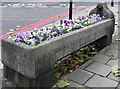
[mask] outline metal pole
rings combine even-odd
[[[69,20],[72,20],[72,0],[70,0],[69,11]]]
[[[113,8],[114,4],[114,0],[111,0],[111,5]]]

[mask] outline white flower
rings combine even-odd
[[[87,22],[84,23],[87,25]]]
[[[33,36],[36,36],[37,34],[38,33],[33,32]]]

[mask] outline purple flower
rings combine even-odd
[[[41,36],[44,36],[44,33],[41,33]]]
[[[75,27],[78,28],[78,26]]]
[[[81,19],[81,16],[79,16],[78,19]]]
[[[35,28],[34,31],[35,33],[37,30],[37,28]]]
[[[67,24],[70,24],[70,21],[66,21]]]
[[[23,32],[20,36],[20,37],[25,38],[26,38],[26,34],[24,33]]]
[[[22,40],[23,39],[19,38],[18,37],[17,42],[21,42]]]
[[[36,41],[35,37],[34,39],[33,37],[32,41]]]
[[[73,20],[72,22],[71,20],[71,24],[74,24]]]
[[[65,28],[66,29],[67,29],[66,25]]]
[[[58,35],[60,32],[58,29],[57,31]]]
[[[59,33],[56,37],[60,36]]]
[[[75,25],[71,24],[71,27],[74,28],[74,26]]]
[[[51,36],[49,36],[46,40],[52,39],[51,38]]]
[[[39,37],[39,38],[41,42],[44,38],[45,37]]]
[[[82,19],[84,20],[85,18],[83,15]]]
[[[37,37],[39,37],[40,33],[41,32],[37,32]]]
[[[100,17],[100,14],[96,15],[99,17]]]

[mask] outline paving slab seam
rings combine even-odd
[[[120,83],[120,82],[111,78],[108,77],[106,78],[114,81]]]
[[[74,80],[70,79],[69,80],[71,81],[78,84],[82,85],[84,85]]]
[[[120,89],[119,87],[120,83],[118,83],[117,87],[114,89]]]
[[[83,70],[89,66],[93,63],[94,63],[94,59],[92,62],[85,67],[84,66]],[[81,66],[84,65],[83,63]],[[86,61],[85,63],[87,63]],[[90,59],[89,58],[89,60],[90,60]]]
[[[83,86],[84,87],[86,87],[92,89],[92,88],[87,86],[83,84],[81,84],[73,80],[69,81],[72,82],[73,82]]]
[[[110,58],[105,64],[105,65],[109,66],[111,65],[106,64],[110,61],[112,60]]]
[[[95,77],[95,73],[93,73],[93,75],[83,84],[85,85],[94,75]],[[88,72],[89,72],[89,71],[88,70]]]
[[[110,60],[106,63],[105,64],[105,65],[110,66],[112,69],[112,65],[106,64],[110,61],[112,60]]]
[[[109,60],[110,62],[110,58],[106,63],[103,63],[96,60],[93,61],[99,63],[106,65],[108,64],[106,64]]]

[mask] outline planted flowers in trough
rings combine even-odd
[[[62,20],[56,25],[50,25],[43,28],[42,29],[36,28],[34,30],[21,33],[7,37],[2,38],[1,48],[2,48],[1,52],[2,58],[2,62],[4,65],[4,78],[11,82],[19,87],[51,87],[55,84],[54,75],[54,66],[57,61],[72,53],[81,48],[84,47],[89,44],[98,40],[101,45],[102,48],[107,46],[111,44],[112,36],[112,35],[114,31],[114,22],[115,24],[114,14],[108,9],[106,4],[104,3],[99,3],[96,8],[92,10],[88,16],[76,17],[78,18],[74,21],[70,20]],[[99,6],[104,8],[102,8],[99,12]]]
[[[93,14],[89,16],[81,16],[83,17],[79,16],[75,21],[69,20],[61,20],[59,24],[57,25],[50,25],[47,27],[43,27],[42,29],[36,28],[32,31],[29,31],[21,33],[18,34],[13,36],[9,36],[8,39],[11,39],[15,41],[15,42],[19,42],[24,43],[31,46],[34,46],[41,43],[42,41],[49,40],[52,38],[54,38],[60,36],[69,32],[71,32],[75,30],[82,30],[80,29],[90,25],[100,22],[103,20],[109,19],[108,18],[104,16],[100,16],[100,14]]]

